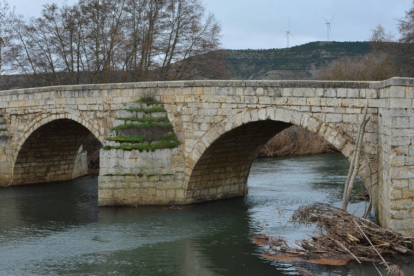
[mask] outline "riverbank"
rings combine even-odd
[[[327,153],[331,153],[338,152],[334,147],[321,137],[299,126],[292,126],[277,135],[268,142],[259,153],[259,157],[266,157],[289,156],[309,155]]]

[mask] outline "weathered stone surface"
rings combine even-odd
[[[341,151],[348,158],[352,158],[359,123],[366,103],[369,107],[368,112],[371,119],[367,126],[364,141],[363,169],[360,174],[365,184],[372,191],[375,210],[382,224],[405,233],[412,231],[414,216],[411,211],[414,207],[414,158],[413,79],[395,78],[381,82],[262,81],[190,81],[64,86],[4,91],[0,91],[0,186],[4,186],[70,179],[79,174],[79,162],[75,162],[82,137],[91,132],[103,143],[115,147],[121,144],[104,140],[114,133],[109,129],[124,123],[114,118],[121,117],[168,117],[181,144],[178,148],[147,151],[113,149],[101,152],[101,170],[99,180],[99,205],[140,205],[183,204],[245,195],[247,190],[247,180],[252,161],[260,148],[274,135],[291,124],[299,125],[323,137]],[[135,111],[125,111],[125,107],[139,109],[143,105],[133,102],[145,95],[149,90],[167,111],[148,115]]]
[[[88,174],[88,153],[83,150],[83,146],[81,146],[79,150],[74,163],[72,173],[72,177],[70,178],[74,179]]]

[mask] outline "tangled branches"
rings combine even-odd
[[[317,203],[306,206],[302,206],[293,213],[292,220],[294,223],[304,225],[315,224],[320,231],[320,235],[316,237],[312,236],[312,245],[319,250],[335,253],[354,254],[358,259],[369,258],[378,258],[377,250],[381,255],[411,254],[414,247],[414,237],[405,237],[398,233],[389,229],[385,229],[370,221],[353,215],[345,211],[321,203]],[[370,245],[370,241],[373,243],[374,247]]]

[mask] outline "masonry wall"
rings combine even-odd
[[[112,129],[101,150],[100,165],[99,206],[128,205],[154,205],[185,204],[184,169],[184,160],[181,148],[168,117],[167,113],[162,104],[157,101],[144,103],[144,102],[135,101],[130,103],[125,103],[123,109],[118,112]]]
[[[161,149],[152,151],[126,150],[119,149],[107,150],[101,150],[100,165],[99,188],[99,206],[146,205],[154,205],[185,204],[185,199],[183,158],[180,148],[175,149]]]
[[[219,185],[220,179],[214,179],[216,184],[212,184],[210,169],[200,171],[201,162],[210,162],[204,158],[219,160],[223,157],[210,154],[216,142],[230,131],[249,123],[268,120],[301,126],[323,137],[332,144],[348,158],[352,159],[354,144],[357,134],[359,121],[362,119],[364,107],[368,103],[370,107],[368,111],[372,120],[367,124],[364,146],[364,154],[360,174],[364,182],[373,193],[374,207],[378,211],[378,181],[378,161],[377,156],[378,134],[378,108],[381,104],[378,98],[380,89],[377,83],[345,83],[295,82],[291,83],[285,82],[236,82],[214,82],[215,86],[195,87],[173,87],[161,89],[162,93],[162,101],[169,114],[176,133],[183,145],[183,152],[186,164],[185,175],[185,180],[187,184],[187,202],[195,202],[239,195],[244,193],[245,188],[241,177],[236,176],[227,178]],[[204,174],[204,181],[210,184],[204,184],[193,190],[196,186],[194,181],[199,182],[200,174]],[[225,187],[229,182],[234,184],[232,189],[238,192],[232,193],[227,191],[223,193]],[[254,155],[255,150],[251,149],[250,154]],[[234,157],[229,154],[226,158],[230,159]],[[252,146],[256,141],[252,139]]]
[[[412,87],[391,87],[381,91],[381,96],[384,100],[384,108],[380,109],[379,132],[379,146],[380,182],[380,189],[379,194],[380,200],[379,221],[385,227],[396,229],[400,232],[408,235],[413,233],[414,223],[414,115],[412,105],[412,101],[414,90]]]

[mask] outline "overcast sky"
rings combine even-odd
[[[329,20],[335,15],[331,24],[331,40],[338,41],[364,41],[368,39],[372,31],[379,23],[383,25],[387,31],[398,34],[397,25],[397,19],[403,17],[405,13],[412,5],[413,0],[203,0],[207,10],[215,15],[222,27],[222,43],[224,48],[231,49],[256,49],[285,48],[287,43],[285,36],[288,29],[288,18],[290,22],[290,30],[294,38],[290,37],[290,46],[298,45],[314,41],[326,41],[327,37],[326,25],[323,17]],[[63,3],[63,0],[8,0],[9,4],[15,6],[17,13],[32,16],[39,16],[43,4],[48,3]],[[67,3],[73,3],[77,0],[68,0]]]

